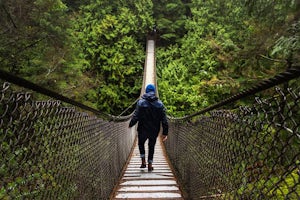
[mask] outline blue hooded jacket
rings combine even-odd
[[[163,103],[155,96],[155,87],[153,91],[152,89],[149,90],[148,91],[146,87],[147,94],[146,92],[142,97],[137,103],[137,105],[135,111],[131,120],[129,124],[129,128],[130,127],[134,126],[138,121],[138,129],[139,134],[146,134],[150,136],[154,136],[157,137],[159,133],[160,129],[160,125],[162,125],[163,131],[163,135],[168,135],[168,123]]]

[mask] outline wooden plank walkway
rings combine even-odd
[[[182,200],[184,199],[178,185],[173,173],[168,163],[162,148],[160,139],[158,137],[155,149],[154,160],[153,165],[154,169],[152,172],[148,172],[148,168],[140,169],[141,160],[137,144],[136,144],[132,155],[126,170],[121,180],[117,190],[113,199],[119,200],[124,199],[132,199],[136,200],[149,199],[163,199]],[[146,151],[146,159],[148,151],[147,153],[148,146],[147,141],[145,145]]]

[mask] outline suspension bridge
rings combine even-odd
[[[177,118],[169,117],[169,136],[166,142],[157,141],[153,166],[155,171],[149,172],[139,168],[140,160],[136,142],[136,128],[128,128],[130,116],[111,116],[61,95],[1,70],[0,75],[2,87],[0,91],[0,151],[1,155],[0,166],[0,199],[171,199],[300,199],[300,110],[299,101],[300,97],[299,82],[300,70],[299,66],[289,66],[287,70],[246,90],[188,116]],[[146,84],[152,83],[156,85],[155,48],[155,40],[149,38],[147,44],[143,83],[141,90],[142,95]],[[237,106],[236,102],[242,98],[253,103],[248,106]],[[39,95],[39,100],[34,96]],[[42,95],[45,100],[40,100]]]

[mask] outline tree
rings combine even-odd
[[[1,44],[0,53],[0,57],[1,67],[17,75],[30,80],[40,85],[50,89],[65,92],[76,86],[75,78],[80,74],[78,67],[75,63],[81,60],[74,54],[78,51],[71,49],[72,45],[75,40],[71,35],[71,30],[72,24],[67,13],[68,7],[59,0],[49,0],[43,1],[39,0],[31,1],[1,1],[1,27],[2,31],[0,40]]]
[[[186,94],[186,100],[195,95],[202,96],[207,105],[213,104],[238,91],[250,87],[258,81],[274,75],[280,71],[285,70],[286,66],[281,63],[275,63],[271,62],[272,59],[265,59],[265,57],[275,56],[284,60],[288,56],[282,57],[282,51],[290,52],[291,47],[295,53],[298,49],[297,28],[291,28],[295,31],[287,31],[289,27],[297,27],[294,18],[299,15],[295,11],[298,4],[294,1],[274,1],[226,0],[221,2],[213,0],[204,1],[200,0],[194,0],[189,4],[192,17],[185,19],[185,26],[186,34],[177,43],[176,47],[172,45],[159,50],[163,52],[170,52],[167,57],[162,58],[164,61],[158,63],[157,67],[161,72],[168,68],[184,67],[187,79],[181,79],[180,85],[184,85],[182,93]],[[167,79],[160,82],[172,83],[170,79],[176,75],[168,77],[163,74],[161,76]],[[202,105],[197,103],[195,107],[191,106],[188,110],[197,110],[201,109]],[[168,93],[169,88],[165,87],[166,90],[159,89],[161,94]],[[166,106],[173,107],[172,101],[168,101],[171,105]],[[185,89],[193,92],[188,94]],[[175,54],[173,48],[178,48]],[[161,96],[167,100],[168,97]],[[197,91],[190,89],[197,88]]]
[[[189,1],[173,0],[172,1],[166,0],[153,0],[153,17],[157,26],[159,37],[159,45],[167,46],[178,42],[186,32],[185,27],[185,22],[190,14]]]
[[[97,102],[97,107],[101,110],[117,115],[120,113],[136,99],[139,93],[142,79],[142,73],[145,55],[144,49],[145,39],[150,27],[154,26],[151,17],[151,11],[152,5],[151,1],[145,1],[141,2],[133,1],[116,1],[112,3],[111,1],[96,1],[82,7],[77,33],[81,41],[81,44],[85,58],[88,62],[85,67],[86,71],[92,74],[98,85],[95,85],[94,88],[98,93],[88,100]],[[139,42],[143,37],[143,43]]]

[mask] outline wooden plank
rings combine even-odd
[[[119,200],[124,199],[131,199],[135,200],[142,199],[177,199],[183,200],[183,198],[177,182],[171,169],[164,155],[160,142],[158,141],[156,145],[153,165],[154,169],[152,172],[148,172],[148,168],[140,169],[141,159],[139,156],[139,153],[134,153],[131,158],[123,176],[121,180],[118,188],[113,199]],[[146,150],[146,156],[148,152],[147,148],[147,144],[145,144]],[[135,152],[139,150],[136,144],[135,148]],[[159,160],[155,159],[159,157]]]
[[[133,199],[133,200],[156,199],[165,199],[182,200],[184,199],[180,190],[177,182],[166,158],[161,145],[159,138],[156,144],[154,156],[153,160],[153,164],[154,170],[148,173],[148,168],[140,169],[141,160],[137,143],[134,149],[129,162],[121,180],[114,194],[115,194],[113,198],[119,200],[124,199],[128,200]],[[148,40],[147,47],[146,65],[145,66],[144,87],[148,84],[156,84],[155,76],[155,54],[154,50],[155,46],[155,40]],[[148,144],[145,144],[146,152],[146,159],[147,161],[148,149]]]

